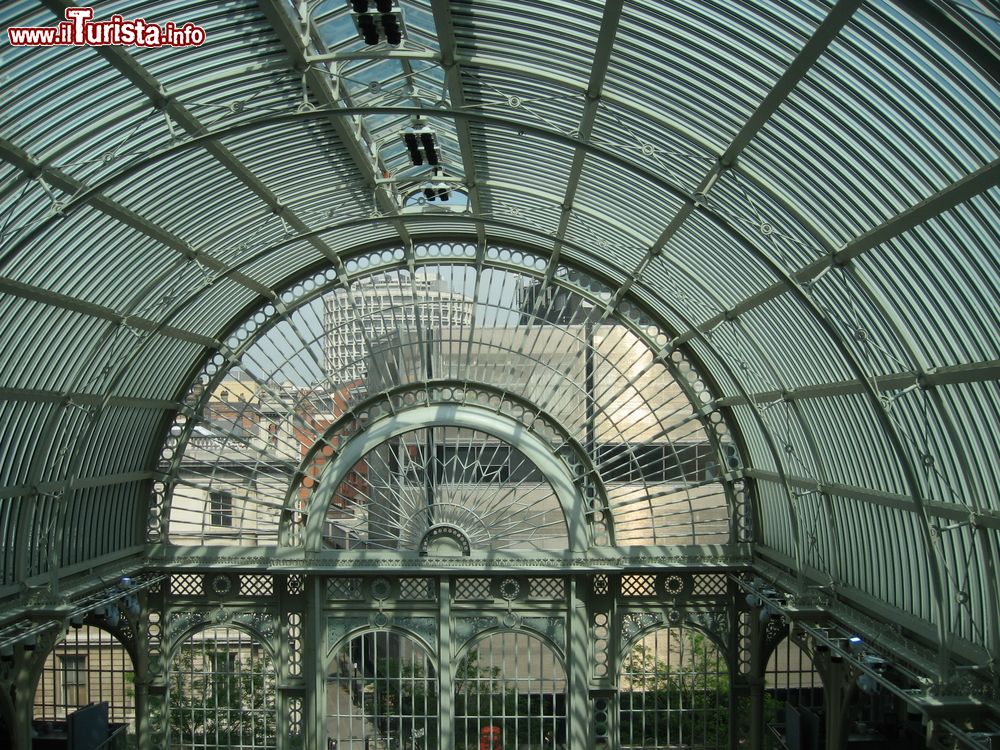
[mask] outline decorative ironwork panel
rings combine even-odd
[[[490,579],[486,578],[458,578],[456,582],[454,599],[459,600],[492,601],[494,597],[491,591]]]
[[[700,629],[714,637],[717,643],[727,643],[730,627],[728,613],[723,609],[708,611],[688,611],[686,619],[689,623],[697,625]]]
[[[287,576],[286,585],[286,590],[288,594],[294,596],[301,595],[304,591],[305,581],[302,575],[295,574]]]
[[[288,658],[287,667],[289,676],[294,677],[300,677],[302,674],[302,615],[297,612],[291,612],[286,614],[286,630],[288,642]]]
[[[624,597],[652,597],[656,595],[656,575],[624,575],[621,580],[621,592]]]
[[[177,574],[170,577],[170,594],[177,596],[201,596],[204,592],[204,576],[201,574]]]
[[[336,644],[342,640],[348,633],[361,628],[371,626],[371,617],[367,616],[327,616],[327,630],[328,644],[331,646]]]
[[[389,624],[393,626],[413,633],[422,637],[424,641],[433,646],[437,643],[437,619],[434,617],[420,617],[394,616],[389,619]]]
[[[738,622],[738,630],[737,643],[738,649],[737,660],[738,670],[741,675],[749,675],[751,670],[752,650],[751,625],[751,618],[752,614],[745,610],[739,611]]]
[[[693,577],[693,595],[723,596],[727,594],[728,588],[728,577],[724,574],[695,574]]]
[[[239,592],[241,596],[256,597],[272,596],[274,593],[274,584],[273,577],[268,575],[241,575],[239,583]]]
[[[303,721],[304,717],[303,698],[296,696],[288,698],[287,721],[287,729],[290,737],[300,741],[295,744],[300,744],[303,731]]]
[[[591,629],[592,661],[593,677],[599,680],[603,680],[609,677],[610,647],[610,615],[606,612],[597,612],[592,616]]]
[[[206,622],[209,614],[205,611],[196,610],[192,611],[171,611],[167,618],[165,639],[169,648],[188,631]]]
[[[343,578],[341,577],[335,577],[328,580],[327,589],[328,598],[336,600],[363,600],[363,596],[362,585],[363,579],[358,577]]]
[[[499,627],[500,621],[498,617],[494,616],[480,616],[464,617],[460,616],[455,619],[455,631],[459,643],[463,643],[469,640],[479,633],[490,629]]]
[[[521,626],[526,629],[531,629],[548,637],[552,642],[558,646],[562,653],[565,653],[566,648],[565,637],[565,620],[562,616],[539,617],[526,616],[521,621]]]
[[[430,578],[401,578],[399,582],[399,595],[401,600],[435,600],[437,597],[437,591],[434,579]]]
[[[682,597],[691,592],[691,583],[690,576],[674,575],[663,575],[659,577],[659,586],[665,597],[672,598]]]
[[[559,578],[530,578],[528,582],[529,593],[528,598],[532,600],[565,600],[565,584],[563,579]]]
[[[655,625],[659,625],[663,624],[663,615],[660,613],[645,613],[628,613],[624,615],[622,619],[621,638],[621,648],[625,649],[632,640],[640,633]]]

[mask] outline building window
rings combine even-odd
[[[210,507],[211,525],[218,526],[231,527],[233,523],[232,516],[232,494],[229,492],[212,490],[210,493]]]
[[[61,657],[62,696],[64,704],[68,709],[85,706],[89,703],[89,696],[87,674],[86,656],[80,655],[66,655]]]

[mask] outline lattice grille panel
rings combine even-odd
[[[209,750],[238,747],[244,750],[271,750],[277,746],[276,676],[272,662],[262,645],[243,631],[233,628],[217,628],[197,632],[184,641],[172,658],[169,676],[169,715],[170,747]]]
[[[204,575],[200,574],[181,574],[171,576],[170,583],[170,593],[179,596],[201,596],[204,592],[203,587]]]
[[[565,585],[563,579],[557,578],[531,578],[529,581],[529,599],[544,600],[563,600],[565,597]]]
[[[627,575],[622,577],[621,584],[621,592],[623,596],[630,597],[650,597],[656,595],[656,576],[652,575]]]
[[[272,596],[274,592],[273,577],[265,575],[240,575],[240,594],[244,596]]]
[[[814,668],[811,656],[790,638],[786,637],[779,642],[770,655],[765,672],[765,689],[770,696],[783,703],[790,702],[802,707],[815,708],[823,708],[823,686],[819,675]]]
[[[362,589],[362,579],[358,577],[353,577],[349,578],[331,578],[328,582],[328,598],[336,600],[360,600],[363,598]]]
[[[436,592],[433,579],[428,578],[401,578],[399,594],[402,600],[432,600],[436,598]]]
[[[322,747],[342,750],[396,750],[437,748],[438,686],[432,659],[416,641],[391,632],[370,632],[355,637],[341,647],[334,655],[327,674],[325,729],[328,741]]]
[[[490,583],[489,579],[483,578],[459,578],[456,582],[456,589],[455,598],[458,600],[492,600],[493,598],[490,589]]]
[[[567,681],[561,663],[549,647],[539,639],[523,632],[514,631],[493,634],[477,642],[465,653],[455,671],[464,678],[456,681],[454,700],[456,741],[454,747],[465,749],[486,747],[528,750],[566,747],[566,697]],[[490,726],[502,728],[502,736],[499,743],[480,743],[483,729]]]
[[[725,595],[727,592],[727,577],[723,574],[699,574],[694,576],[694,584],[693,593],[697,595]]]
[[[609,593],[610,589],[610,584],[608,576],[604,574],[594,575],[593,584],[593,589],[595,594],[600,595],[605,595]]]
[[[293,596],[302,594],[305,586],[304,576],[298,575],[291,575],[287,577],[286,588],[288,594]]]

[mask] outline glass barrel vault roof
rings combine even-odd
[[[725,479],[753,493],[754,557],[862,603],[882,602],[933,641],[955,631],[968,658],[1000,657],[1000,499],[997,480],[1000,420],[1000,187],[1000,27],[995,6],[978,0],[795,2],[527,2],[420,0],[402,3],[408,35],[401,45],[365,47],[352,27],[346,2],[95,2],[95,15],[200,24],[208,37],[200,48],[18,47],[0,41],[0,572],[0,594],[13,594],[20,580],[137,553],[146,542],[151,488],[169,481],[160,454],[206,367],[228,369],[279,320],[295,327],[305,284],[352,287],[378,266],[413,269],[431,262],[431,248],[479,274],[492,265],[556,285],[557,272],[603,311],[599,322],[625,325],[658,358],[697,373],[689,411],[700,425],[727,424],[740,460]],[[399,134],[417,119],[433,130],[456,200],[447,205],[413,200],[431,171],[411,163]],[[52,26],[64,18],[65,0],[16,0],[0,9],[3,26]]]

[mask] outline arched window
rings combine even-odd
[[[723,653],[706,635],[694,629],[679,627],[660,628],[647,634],[633,644],[623,660],[619,678],[620,700],[619,722],[621,749],[626,750],[658,750],[662,748],[695,747],[705,750],[728,748],[730,678]]]
[[[109,631],[89,625],[76,628],[71,626],[63,640],[56,645],[46,659],[35,690],[33,716],[35,722],[64,722],[68,714],[91,703],[107,702],[109,707],[109,720],[111,724],[126,724],[128,733],[135,734],[135,699],[133,659],[121,641]]]
[[[455,747],[459,750],[474,750],[485,735],[494,738],[495,746],[511,750],[564,746],[566,741],[566,675],[561,659],[544,641],[528,633],[515,631],[492,634],[477,641],[466,649],[455,670]]]
[[[250,747],[262,749],[276,748],[276,678],[274,665],[268,650],[244,630],[220,626],[191,634],[177,649],[171,660],[168,688],[169,716],[169,746],[173,748],[219,748]]]
[[[343,644],[334,652],[327,678],[327,713],[326,722],[327,746],[342,750],[361,750],[378,747],[423,750],[437,748],[437,720],[438,702],[437,683],[433,663],[425,648],[411,638],[395,632],[379,631],[359,634]]]
[[[775,647],[769,657],[765,671],[764,720],[778,733],[787,737],[791,734],[819,747],[823,729],[822,713],[824,706],[823,684],[819,673],[815,670],[811,656],[791,637],[786,636]]]

